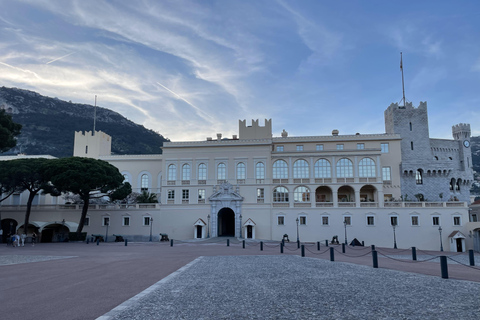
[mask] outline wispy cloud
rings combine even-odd
[[[70,53],[65,55],[58,58],[56,58],[52,60],[47,62],[46,64],[49,64],[62,59],[67,57],[75,53],[76,52],[72,52]]]

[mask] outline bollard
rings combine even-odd
[[[378,257],[377,252],[378,251],[374,250],[372,251],[373,267],[374,268],[378,268]]]
[[[297,248],[300,248],[300,242],[301,241],[297,240]]]
[[[173,247],[173,239],[171,239],[170,242],[170,246]]]
[[[260,250],[263,251],[263,241],[261,241],[260,244]]]
[[[328,240],[325,240],[325,244],[327,248],[328,246]]]
[[[416,247],[412,247],[412,260],[415,261],[417,260]]]
[[[470,249],[469,252],[469,262],[470,266],[475,266],[474,255],[474,251]]]
[[[98,246],[100,242],[100,241],[99,237],[96,242],[97,244]]]
[[[89,244],[89,238],[87,236],[86,243]]]
[[[318,240],[317,245],[317,250],[320,251],[320,243]]]
[[[448,274],[447,257],[445,256],[440,256],[441,273],[441,277],[444,279],[448,279]]]
[[[330,247],[330,261],[334,261],[334,248],[332,247]]]
[[[305,257],[305,249],[304,245],[301,245],[301,256],[304,257]]]
[[[128,244],[128,239],[125,239],[125,246],[129,245]]]
[[[281,241],[283,245],[285,244],[285,240],[283,238],[282,241]]]
[[[363,240],[362,242],[362,246],[365,246],[365,244]]]
[[[245,249],[245,239],[244,241],[243,239],[242,244],[243,249]]]
[[[353,240],[351,244],[354,248],[355,246],[355,242]],[[348,246],[348,243],[347,244]]]
[[[342,243],[342,253],[345,253],[345,245],[346,244]]]
[[[371,245],[371,250],[374,251],[375,249],[375,245]]]
[[[280,253],[284,253],[284,245],[282,242],[280,245]]]
[[[230,246],[230,239],[227,239],[227,246]]]

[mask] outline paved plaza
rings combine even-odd
[[[431,260],[423,262],[411,262],[410,251],[379,248],[379,269],[372,268],[372,258],[368,248],[348,247],[346,253],[342,255],[340,246],[335,247],[335,262],[329,261],[329,248],[322,246],[320,250],[313,244],[306,245],[306,257],[301,257],[296,244],[288,244],[282,255],[278,243],[265,243],[261,252],[259,242],[249,242],[244,249],[239,241],[232,240],[228,248],[224,239],[210,242],[175,242],[172,248],[169,243],[129,243],[127,247],[122,243],[56,243],[16,248],[0,245],[0,292],[2,304],[2,314],[14,319],[252,319],[467,319],[480,318],[480,269],[476,255],[477,267],[468,267],[468,256],[449,254],[449,280],[440,278],[440,267],[434,256],[440,252],[419,252],[419,260]]]

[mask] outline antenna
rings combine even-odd
[[[96,109],[97,99],[97,95],[95,95],[95,99],[94,114],[94,122],[93,131],[93,135],[95,135],[96,125]]]
[[[402,52],[401,51],[401,56],[400,67],[402,75],[402,83],[403,99],[403,107],[404,109],[406,104],[405,97],[404,80],[403,65]]]

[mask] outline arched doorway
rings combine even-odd
[[[2,229],[3,233],[1,239],[0,238],[1,243],[6,243],[7,241],[8,236],[15,233],[17,229],[17,225],[18,225],[17,221],[16,221],[12,219],[5,219],[1,220],[0,228]]]
[[[229,208],[222,208],[218,213],[218,236],[227,236],[231,237],[235,236],[235,214],[233,210]]]
[[[69,228],[63,224],[55,223],[54,224],[50,224],[44,227],[41,233],[41,242],[47,243],[52,242],[65,242],[69,241]]]

